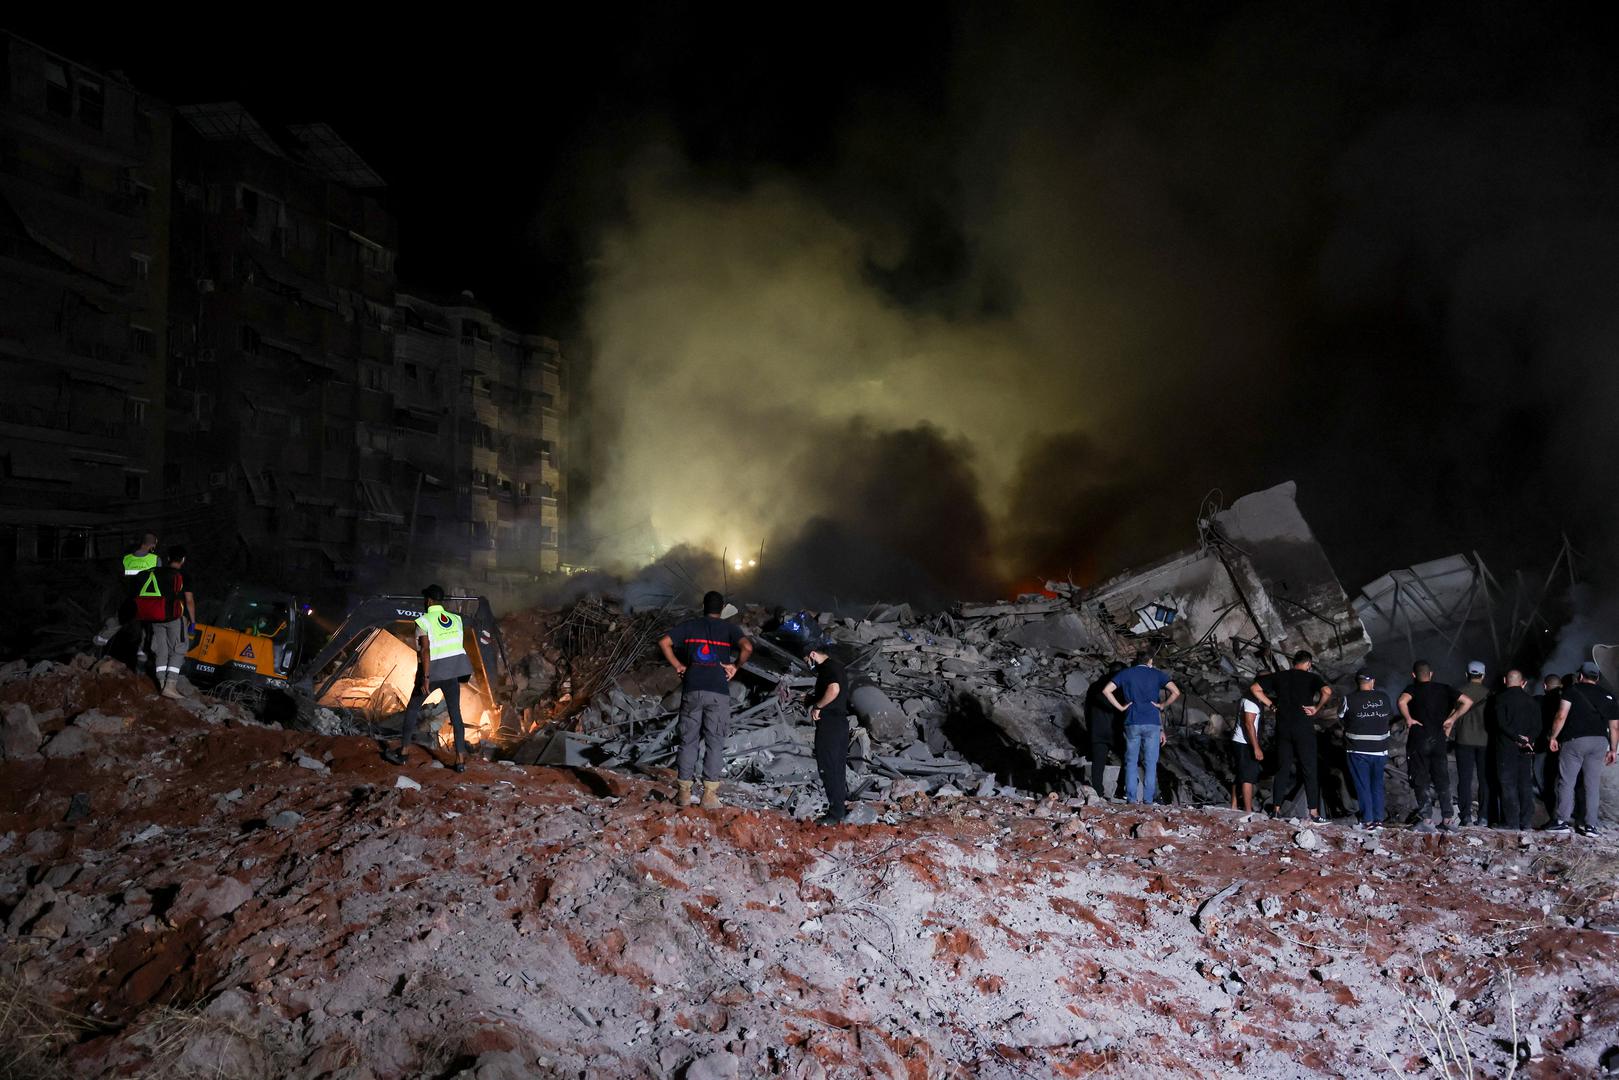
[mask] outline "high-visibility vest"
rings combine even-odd
[[[456,656],[464,656],[463,622],[460,616],[447,612],[440,604],[433,604],[415,622],[421,634],[429,641],[429,661],[436,662]]]
[[[123,572],[126,577],[132,577],[158,567],[160,560],[155,551],[145,555],[127,554],[122,557]]]

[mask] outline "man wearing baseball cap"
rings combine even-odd
[[[1385,771],[1389,747],[1391,724],[1397,716],[1394,701],[1386,691],[1376,689],[1374,674],[1367,669],[1357,673],[1357,690],[1347,697],[1343,718],[1348,764],[1356,795],[1362,828],[1373,831],[1383,829],[1385,820]]]
[[[1582,663],[1575,683],[1565,688],[1548,747],[1559,756],[1559,775],[1556,819],[1547,825],[1549,831],[1566,833],[1571,828],[1567,821],[1573,814],[1576,781],[1582,783],[1584,791],[1584,820],[1575,828],[1583,835],[1592,836],[1598,833],[1602,767],[1614,765],[1619,758],[1619,704],[1613,695],[1599,685],[1600,669],[1593,661]]]
[[[1489,694],[1484,682],[1486,667],[1482,661],[1474,660],[1467,664],[1467,682],[1458,687],[1454,716],[1446,724],[1446,732],[1454,736],[1457,765],[1457,804],[1461,826],[1484,824],[1489,814],[1491,790],[1491,770],[1487,767],[1489,736],[1486,724],[1485,702]],[[1477,779],[1477,813],[1470,813]]]

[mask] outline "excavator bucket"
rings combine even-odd
[[[293,684],[323,705],[357,710],[374,723],[402,712],[412,692],[417,670],[414,620],[426,612],[426,603],[419,597],[382,596],[364,600],[351,610],[317,655],[298,672]],[[485,597],[446,597],[443,606],[463,618],[466,651],[473,665],[473,678],[461,684],[461,710],[471,741],[480,741],[500,729],[501,710],[494,693],[495,683],[504,676],[507,664],[504,643],[491,606]]]

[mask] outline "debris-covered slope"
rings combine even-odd
[[[1486,1076],[1510,1071],[1515,1030],[1531,1076],[1590,1076],[1619,1043],[1614,846],[1476,832],[1445,836],[1316,831],[1222,811],[1071,806],[1060,800],[913,796],[880,804],[876,825],[819,830],[776,811],[671,809],[668,783],[611,772],[474,763],[464,776],[420,763],[401,772],[379,761],[372,741],[246,726],[239,715],[146,700],[136,680],[65,670],[6,683],[6,758],[0,766],[0,912],[7,916],[0,1059],[12,1075],[315,1076],[798,1076],[1370,1075],[1390,1068],[1421,1075],[1450,1037]]]

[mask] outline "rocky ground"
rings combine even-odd
[[[374,741],[259,727],[227,705],[158,702],[128,673],[111,664],[97,671],[59,668],[4,683],[5,761],[0,766],[0,911],[6,927],[0,1001],[0,1075],[11,1077],[723,1077],[1374,1076],[1592,1076],[1619,1065],[1619,844],[1473,830],[1434,836],[1316,828],[1213,809],[1078,806],[1052,799],[911,796],[879,804],[876,824],[822,829],[775,811],[673,809],[668,777],[476,762],[461,776],[416,756],[404,771],[380,762]]]

